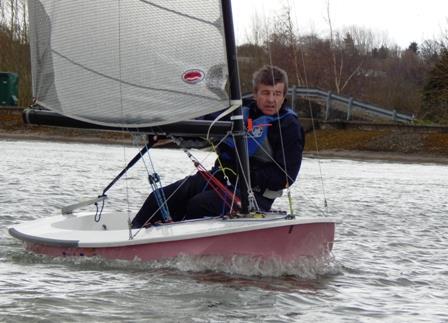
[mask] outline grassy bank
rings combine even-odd
[[[307,137],[305,151],[328,150],[338,150],[357,151],[412,154],[425,154],[448,156],[448,133],[442,133],[432,132],[426,133],[417,132],[413,133],[405,132],[397,132],[392,130],[386,131],[372,130],[368,131],[364,130],[342,130],[329,129],[325,130],[316,130],[317,147],[315,139],[311,132]]]
[[[427,163],[437,163],[448,164],[448,133],[427,132],[399,132],[392,130],[354,130],[320,129],[313,133],[308,133],[305,151],[308,156],[335,158],[381,160]]]

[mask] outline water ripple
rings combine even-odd
[[[439,165],[328,160],[321,161],[329,214],[342,217],[344,222],[338,226],[334,254],[328,259],[305,259],[292,265],[235,256],[229,264],[216,257],[180,257],[174,260],[148,263],[104,260],[96,258],[51,258],[26,252],[18,241],[9,236],[6,228],[11,225],[57,213],[60,207],[99,194],[136,152],[137,148],[96,145],[16,141],[0,141],[1,156],[0,165],[0,321],[10,322],[25,321],[103,322],[142,321],[167,322],[285,322],[310,321],[363,322],[448,322],[448,269],[448,203],[445,195],[448,190],[448,167]],[[293,187],[294,208],[302,215],[319,215],[324,207],[320,170],[316,160],[305,158],[299,180]],[[137,165],[109,193],[108,210],[129,210],[133,215],[149,192],[144,165]],[[154,149],[152,157],[165,184],[195,171],[181,151]],[[213,153],[194,151],[200,159],[207,158],[206,167],[213,163]],[[287,200],[278,200],[274,207],[288,207]]]

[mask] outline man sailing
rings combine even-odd
[[[246,125],[250,125],[248,143],[251,185],[255,204],[259,211],[269,211],[275,199],[282,195],[283,189],[292,185],[296,179],[301,165],[304,142],[304,132],[296,114],[287,107],[285,102],[288,86],[288,78],[285,71],[275,66],[266,65],[254,73],[253,82],[253,99],[243,101],[243,111]],[[229,214],[231,204],[228,197],[224,197],[215,191],[207,179],[199,172],[162,188],[166,201],[171,219],[176,221]],[[237,183],[245,179],[237,179],[236,172],[238,164],[233,138],[227,138],[218,148],[218,158],[211,172],[224,185],[231,185],[230,189],[239,194]],[[154,191],[148,197],[140,210],[132,221],[132,228],[138,228],[164,220]]]

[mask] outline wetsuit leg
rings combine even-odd
[[[204,217],[211,217],[224,215],[229,213],[230,208],[228,205],[231,205],[232,201],[228,199],[228,204],[227,204],[212,190],[210,189],[197,194],[188,201],[186,208],[186,212],[185,219],[194,219]],[[274,200],[266,198],[255,193],[255,197],[258,205],[261,211],[269,211],[274,201]]]
[[[205,217],[210,217],[219,216],[228,213],[229,208],[224,202],[221,197],[217,195],[215,191],[208,189],[208,190],[201,192],[197,194],[189,200],[186,206],[186,212],[185,219],[193,219]],[[228,202],[231,204],[231,201]]]
[[[203,191],[206,183],[202,176],[198,172],[196,174],[173,183],[162,188],[167,201],[168,208],[171,216],[174,221],[180,221],[185,217],[188,201],[197,194]],[[161,212],[157,211],[159,207],[153,192],[148,197],[139,211],[132,221],[132,228],[140,228],[148,221],[152,223],[162,220]]]

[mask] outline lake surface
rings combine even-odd
[[[30,141],[0,140],[0,322],[60,322],[97,322],[147,321],[162,322],[307,322],[313,321],[354,322],[448,322],[448,166],[431,164],[413,164],[335,159],[304,159],[299,181],[292,188],[295,212],[300,215],[321,215],[324,211],[324,194],[328,204],[327,214],[343,218],[343,223],[338,225],[332,259],[322,264],[304,264],[259,266],[237,259],[225,265],[211,259],[201,261],[183,258],[172,261],[145,263],[90,259],[50,258],[25,252],[19,241],[9,236],[7,229],[11,225],[58,213],[60,207],[76,202],[83,198],[96,196],[137,152],[138,148],[116,146]],[[149,191],[145,166],[140,162],[109,193],[107,208],[127,213],[130,218],[139,208]],[[182,151],[154,149],[150,155],[164,183],[168,183],[193,172],[193,166]],[[192,151],[206,165],[213,164],[214,154],[200,151]],[[275,203],[276,208],[287,208],[287,200],[281,200]]]

